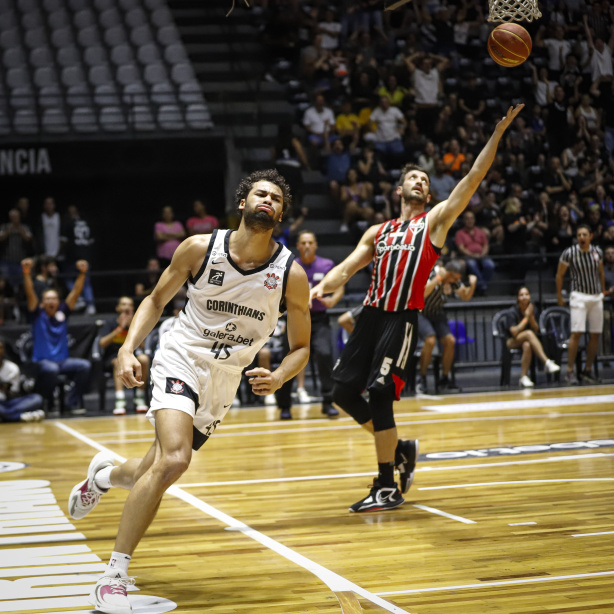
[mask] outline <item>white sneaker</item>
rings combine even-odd
[[[549,359],[545,362],[544,366],[546,373],[553,374],[551,373],[556,373],[560,371],[560,366],[556,364],[553,360]]]
[[[305,388],[298,388],[297,391],[297,400],[299,404],[310,404],[311,402],[311,398]]]
[[[276,406],[277,404],[276,398],[274,394],[269,394],[264,397],[264,404],[268,406]]]
[[[524,388],[530,388],[534,387],[534,384],[527,375],[525,375],[521,377],[519,381],[519,385]]]
[[[121,570],[117,570],[117,577],[101,576],[89,597],[89,603],[93,605],[97,611],[107,614],[132,614],[132,608],[127,595],[127,588],[135,583],[135,579],[124,574]]]
[[[117,406],[112,410],[113,415],[124,415],[126,414],[126,410],[125,406]]]
[[[145,397],[142,395],[135,395],[134,399],[135,407],[137,413],[143,413],[147,412],[149,408],[147,404],[146,405]]]
[[[108,451],[100,451],[91,461],[88,469],[87,478],[75,486],[72,490],[69,497],[68,507],[70,516],[75,519],[81,519],[91,512],[99,502],[101,495],[105,494],[109,490],[99,488],[95,483],[94,479],[97,472],[105,467],[114,465],[114,458]]]
[[[19,418],[21,422],[31,422],[38,421],[37,418],[35,411],[31,411],[29,412],[22,412]]]

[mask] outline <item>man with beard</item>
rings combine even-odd
[[[396,508],[404,503],[403,495],[411,486],[418,453],[418,440],[399,440],[393,414],[393,401],[398,399],[408,376],[409,366],[417,342],[417,314],[424,306],[424,291],[429,274],[445,243],[448,231],[467,205],[491,166],[501,137],[523,107],[522,103],[509,111],[499,123],[471,169],[457,185],[447,199],[426,213],[425,209],[430,200],[428,174],[415,165],[407,165],[402,171],[396,193],[401,197],[401,217],[373,226],[366,231],[355,250],[339,265],[332,269],[310,293],[311,298],[321,298],[347,283],[351,276],[372,262],[373,266],[372,281],[363,304],[364,308],[333,372],[334,385],[333,400],[370,433],[374,435],[379,473],[368,496],[349,507],[352,512],[378,511]],[[400,490],[394,480],[395,466],[400,474]],[[370,394],[368,402],[362,395],[364,389]]]
[[[134,582],[127,574],[131,556],[154,517],[164,493],[188,468],[193,450],[198,450],[212,434],[233,402],[244,368],[248,366],[273,332],[279,315],[286,309],[289,351],[278,368],[272,372],[259,366],[247,372],[254,393],[263,396],[274,393],[284,382],[298,374],[308,362],[310,336],[309,289],[306,275],[289,250],[271,239],[273,230],[290,208],[291,198],[288,186],[276,170],[255,171],[240,183],[235,196],[242,219],[237,231],[216,229],[209,235],[194,235],[181,243],[152,293],[145,298],[134,315],[125,340],[118,353],[118,373],[126,387],[143,386],[142,368],[134,353],[159,320],[165,306],[188,281],[187,304],[162,338],[151,369],[152,399],[147,417],[156,425],[155,441],[145,456],[114,467],[114,456],[105,451],[98,453],[90,463],[86,479],[73,488],[69,500],[69,514],[77,520],[89,513],[111,486],[129,489],[110,563],[90,595],[90,602],[99,611],[109,614],[128,614],[132,611],[127,595],[128,586]]]

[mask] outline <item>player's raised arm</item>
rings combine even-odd
[[[376,225],[370,227],[363,235],[356,247],[348,257],[326,274],[322,281],[311,289],[310,296],[311,301],[315,298],[322,299],[324,295],[332,293],[347,283],[352,276],[359,270],[368,265],[372,260],[375,248],[374,243],[377,233],[381,225]]]
[[[497,125],[489,140],[478,156],[469,172],[457,185],[447,199],[436,206],[428,213],[429,226],[431,239],[436,246],[442,247],[448,231],[458,217],[463,211],[486,175],[494,160],[499,143],[504,133],[525,105],[520,103],[514,108],[510,107],[506,115]]]

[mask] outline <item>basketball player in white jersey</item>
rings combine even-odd
[[[112,485],[129,489],[110,563],[91,594],[90,601],[97,610],[109,614],[130,614],[132,610],[126,590],[133,581],[127,573],[132,554],[154,517],[164,493],[189,467],[193,449],[199,449],[216,428],[232,404],[244,368],[249,365],[274,330],[279,315],[287,309],[288,353],[274,372],[259,367],[247,372],[253,391],[259,395],[271,394],[303,369],[309,358],[310,326],[308,277],[288,249],[272,240],[272,232],[290,206],[289,187],[275,170],[255,172],[241,182],[235,195],[242,218],[238,231],[216,230],[210,235],[195,235],[181,243],[150,296],[146,297],[136,312],[118,357],[120,377],[127,387],[143,386],[140,364],[133,353],[157,323],[165,306],[188,280],[187,303],[168,332],[163,335],[152,365],[152,402],[147,416],[155,425],[155,441],[144,459],[132,459],[114,468],[114,457],[107,452],[98,453],[90,463],[87,478],[73,489],[69,499],[69,513],[74,518],[81,518],[90,512]]]
[[[508,110],[507,115],[500,121],[469,172],[458,184],[447,199],[426,212],[425,208],[430,201],[430,180],[428,174],[415,165],[407,165],[402,172],[397,192],[401,199],[401,216],[397,219],[373,226],[366,231],[355,250],[341,263],[330,271],[319,284],[311,289],[310,298],[320,298],[347,283],[351,275],[373,262],[372,282],[363,303],[364,308],[333,372],[334,381],[333,400],[374,436],[379,470],[369,494],[349,508],[353,512],[379,511],[396,508],[404,503],[402,495],[410,488],[418,455],[418,440],[398,440],[393,410],[393,400],[399,400],[401,391],[407,379],[410,363],[417,341],[417,314],[424,306],[424,290],[430,271],[438,258],[450,228],[466,207],[493,162],[500,139],[523,107],[522,104]],[[394,480],[395,466],[400,474],[400,490]],[[364,390],[369,390],[369,401],[361,395]]]

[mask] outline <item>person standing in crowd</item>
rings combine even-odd
[[[539,330],[538,317],[535,307],[531,299],[530,291],[525,285],[518,290],[516,305],[507,310],[504,315],[506,326],[509,336],[505,342],[509,349],[522,348],[521,365],[521,376],[518,384],[523,388],[534,388],[534,382],[530,379],[528,374],[533,354],[537,355],[544,365],[545,371],[550,374],[560,372],[560,366],[548,358],[538,337]]]
[[[62,252],[65,258],[63,268],[67,272],[74,272],[76,262],[82,260],[91,263],[93,259],[93,245],[95,240],[92,236],[90,224],[81,216],[77,205],[69,205],[65,222],[63,226],[61,240],[64,246]],[[93,316],[96,312],[93,291],[90,276],[87,274],[81,296],[86,306],[86,313]],[[71,280],[68,283],[69,289],[73,287],[75,281]]]
[[[566,381],[569,385],[576,385],[580,382],[588,384],[596,384],[597,380],[592,373],[592,367],[598,351],[599,337],[603,328],[603,298],[610,293],[606,289],[602,256],[600,250],[591,244],[593,235],[588,224],[580,224],[577,229],[577,244],[566,249],[560,256],[556,278],[557,301],[560,306],[565,306],[565,301],[562,294],[564,276],[569,268],[571,279],[571,292],[569,298],[569,306],[571,314],[571,333],[568,346],[568,363]],[[586,359],[584,370],[577,375],[573,372],[580,338],[585,332],[588,318],[589,340],[586,350]]]
[[[339,412],[332,404],[333,382],[332,378],[333,360],[332,333],[327,309],[334,307],[344,295],[344,286],[341,286],[328,296],[313,300],[310,307],[311,325],[311,340],[310,355],[316,362],[321,391],[323,400],[322,407],[322,412],[332,418],[337,416]],[[302,230],[297,237],[297,247],[299,254],[297,262],[306,272],[310,288],[318,284],[335,265],[332,260],[317,255],[318,245],[316,235],[308,230]]]
[[[449,198],[426,212],[430,200],[428,175],[414,165],[404,166],[396,192],[401,199],[401,217],[372,227],[365,232],[355,250],[339,265],[332,269],[310,293],[312,299],[319,299],[345,285],[357,271],[373,263],[372,281],[364,302],[365,306],[333,372],[334,385],[333,400],[369,432],[374,435],[378,464],[378,475],[369,494],[350,507],[350,511],[357,512],[393,509],[405,503],[401,493],[407,492],[412,482],[418,451],[418,440],[398,440],[392,404],[398,399],[408,376],[411,358],[415,349],[418,311],[424,307],[424,290],[429,274],[445,243],[448,231],[465,208],[483,180],[494,159],[501,138],[524,105],[509,108],[471,168],[455,188]],[[395,466],[400,473],[400,490],[394,480]],[[365,389],[370,393],[368,402],[362,395]]]
[[[155,441],[144,458],[130,460],[114,468],[114,456],[104,450],[91,460],[85,479],[74,487],[69,498],[69,516],[79,519],[91,512],[111,486],[129,489],[110,563],[90,595],[90,603],[105,614],[128,613],[132,611],[126,589],[135,581],[128,576],[128,567],[133,553],[154,518],[164,493],[188,468],[194,450],[198,450],[213,433],[233,402],[244,368],[248,366],[273,332],[281,311],[287,309],[289,352],[274,372],[258,367],[246,372],[254,394],[265,396],[274,392],[301,370],[308,361],[310,331],[308,282],[304,270],[295,262],[292,253],[272,239],[273,228],[288,213],[291,203],[289,188],[279,173],[273,170],[253,172],[240,183],[235,196],[241,218],[238,230],[216,230],[210,235],[194,235],[180,245],[153,292],[139,306],[118,356],[120,376],[127,387],[143,386],[142,367],[133,354],[157,323],[165,306],[187,281],[189,286],[187,305],[162,340],[152,366],[152,400],[148,416],[155,424]]]
[[[463,227],[458,230],[455,235],[455,242],[461,257],[465,258],[467,268],[471,274],[477,278],[477,289],[480,294],[485,294],[495,269],[495,263],[488,255],[490,246],[488,239],[484,231],[475,225],[475,215],[472,211],[466,210],[463,215]]]
[[[439,392],[446,393],[460,392],[450,380],[450,373],[454,359],[455,338],[451,331],[444,309],[444,304],[448,294],[455,294],[465,301],[469,301],[475,293],[477,279],[476,275],[468,275],[469,286],[464,286],[461,281],[465,267],[459,260],[451,260],[444,266],[434,266],[425,287],[425,303],[423,311],[418,314],[418,331],[419,337],[423,342],[420,359],[420,379],[416,386],[416,392],[420,394],[428,394],[427,373],[437,339],[441,342],[442,352],[441,367],[442,371],[439,387]]]
[[[154,233],[157,246],[157,256],[162,268],[166,268],[170,263],[172,256],[179,245],[186,235],[185,230],[181,222],[175,220],[173,208],[169,206],[165,206],[162,210],[162,220],[157,222],[155,225]]]
[[[193,216],[187,220],[186,227],[188,236],[192,236],[196,234],[210,234],[215,229],[219,227],[219,223],[216,217],[208,214],[206,206],[201,200],[195,200],[193,204]]]
[[[43,397],[49,404],[53,404],[53,393],[58,383],[58,375],[64,374],[75,383],[67,400],[67,407],[76,412],[83,412],[83,396],[89,384],[90,362],[84,359],[70,357],[68,349],[68,317],[74,308],[84,285],[89,263],[80,259],[76,264],[79,274],[72,289],[63,303],[56,290],[49,289],[44,292],[40,302],[35,292],[31,272],[33,264],[32,259],[23,259],[22,268],[27,305],[32,324],[33,346],[32,360],[37,366],[37,387]]]
[[[46,416],[42,408],[44,399],[38,394],[21,394],[21,373],[18,365],[5,358],[5,344],[0,339],[0,422],[14,422],[21,421],[25,422],[40,421]]]
[[[61,220],[59,212],[56,211],[56,206],[54,198],[48,196],[43,203],[43,210],[40,220],[39,236],[37,240],[38,247],[37,252],[54,258],[59,259],[61,255]]]
[[[116,308],[117,317],[107,320],[101,329],[99,344],[103,354],[104,367],[112,370],[115,388],[115,405],[113,415],[126,415],[126,398],[123,384],[118,369],[117,355],[126,338],[128,330],[133,318],[135,309],[134,302],[131,297],[124,296],[119,298]],[[135,351],[135,355],[141,366],[143,381],[147,381],[149,370],[149,357],[144,353],[143,348],[139,347]],[[146,412],[148,408],[146,404],[144,390],[137,387],[134,392],[134,404],[137,413]]]
[[[20,213],[18,209],[14,208],[8,212],[9,222],[0,226],[0,248],[2,252],[0,259],[0,269],[12,285],[15,292],[18,292],[21,280],[21,261],[27,257],[31,247],[33,237],[29,228],[21,222]]]

